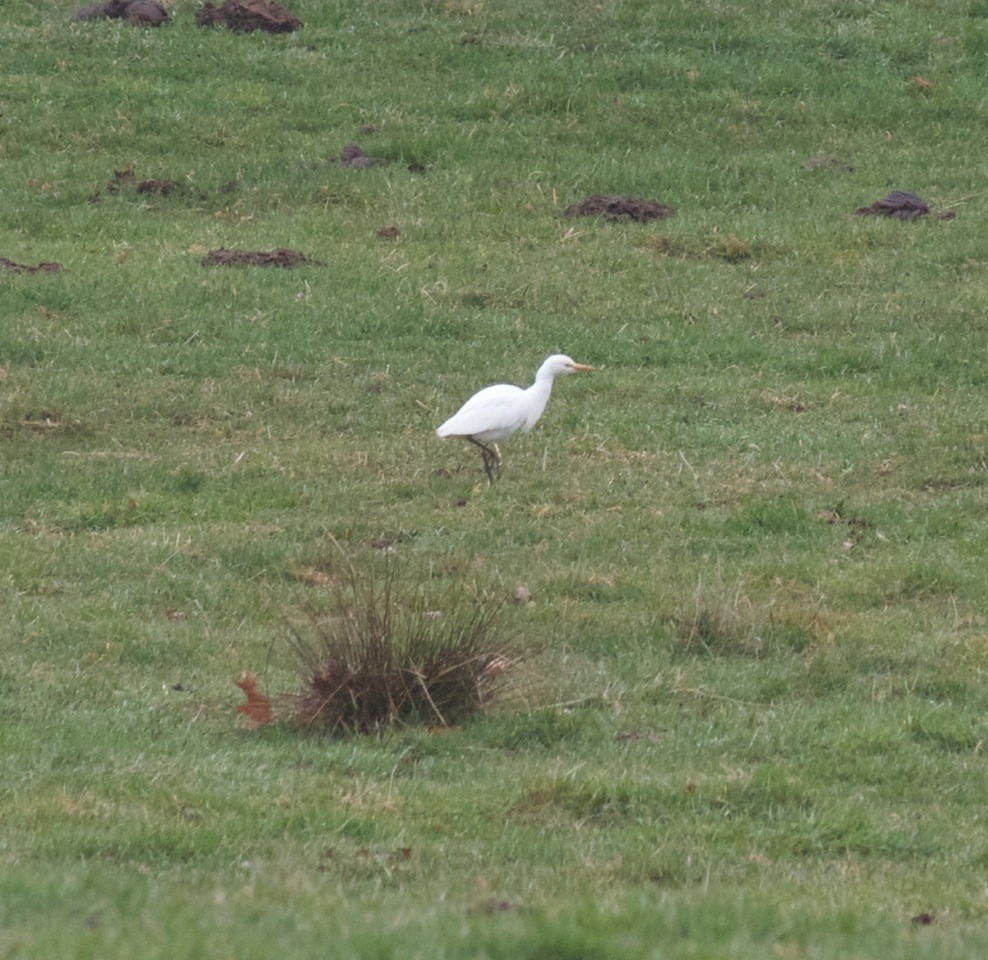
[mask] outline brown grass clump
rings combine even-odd
[[[394,562],[386,559],[383,570],[360,575],[349,563],[342,576],[332,577],[333,606],[327,614],[310,613],[305,633],[294,630],[293,645],[302,667],[301,691],[287,698],[286,716],[305,726],[327,732],[373,732],[391,724],[420,722],[440,726],[452,725],[488,706],[499,693],[505,673],[515,661],[509,649],[494,640],[494,624],[504,600],[490,596],[476,596],[457,586],[429,604],[421,586],[399,574]]]

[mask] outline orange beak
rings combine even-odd
[[[592,371],[594,368],[590,365],[588,365],[577,363],[572,364],[572,369],[576,371]]]

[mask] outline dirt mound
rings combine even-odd
[[[573,204],[564,211],[565,217],[584,216],[601,216],[610,221],[631,221],[642,222],[673,217],[677,214],[674,207],[654,201],[618,196],[603,196],[595,195]]]
[[[150,26],[160,26],[168,20],[168,14],[164,7],[155,0],[108,0],[106,2],[85,7],[75,12],[71,18],[78,20],[89,20],[101,17],[125,19],[137,25]]]
[[[219,7],[208,1],[196,12],[195,19],[198,26],[207,27],[222,25],[235,32],[249,32],[261,30],[271,33],[279,33],[292,32],[301,28],[303,24],[285,8],[271,0],[227,0]]]
[[[0,268],[15,273],[26,273],[32,275],[40,272],[53,274],[58,273],[61,269],[61,265],[55,262],[42,262],[34,266],[19,264],[13,262],[5,257],[0,257]]]
[[[271,251],[242,251],[219,248],[208,253],[201,262],[203,266],[245,266],[274,267],[289,269],[305,265],[324,266],[324,262],[311,259],[300,251],[282,248]]]
[[[883,216],[903,220],[913,220],[930,213],[927,203],[920,197],[913,193],[902,191],[892,191],[884,198],[865,207],[861,207],[853,212],[858,216]],[[953,219],[954,215],[952,212],[938,214],[938,219]]]

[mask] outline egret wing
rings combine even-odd
[[[506,384],[499,384],[483,389],[466,401],[460,410],[438,428],[437,433],[440,437],[453,436],[474,437],[483,441],[504,439],[512,434],[525,422],[524,391],[518,387]]]

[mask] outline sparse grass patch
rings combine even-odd
[[[674,237],[659,235],[650,235],[644,242],[645,248],[662,256],[686,260],[709,260],[720,261],[730,264],[740,264],[750,260],[763,261],[769,258],[779,256],[781,252],[770,245],[759,241],[746,241],[733,236],[722,237],[715,235],[705,239],[682,236]]]

